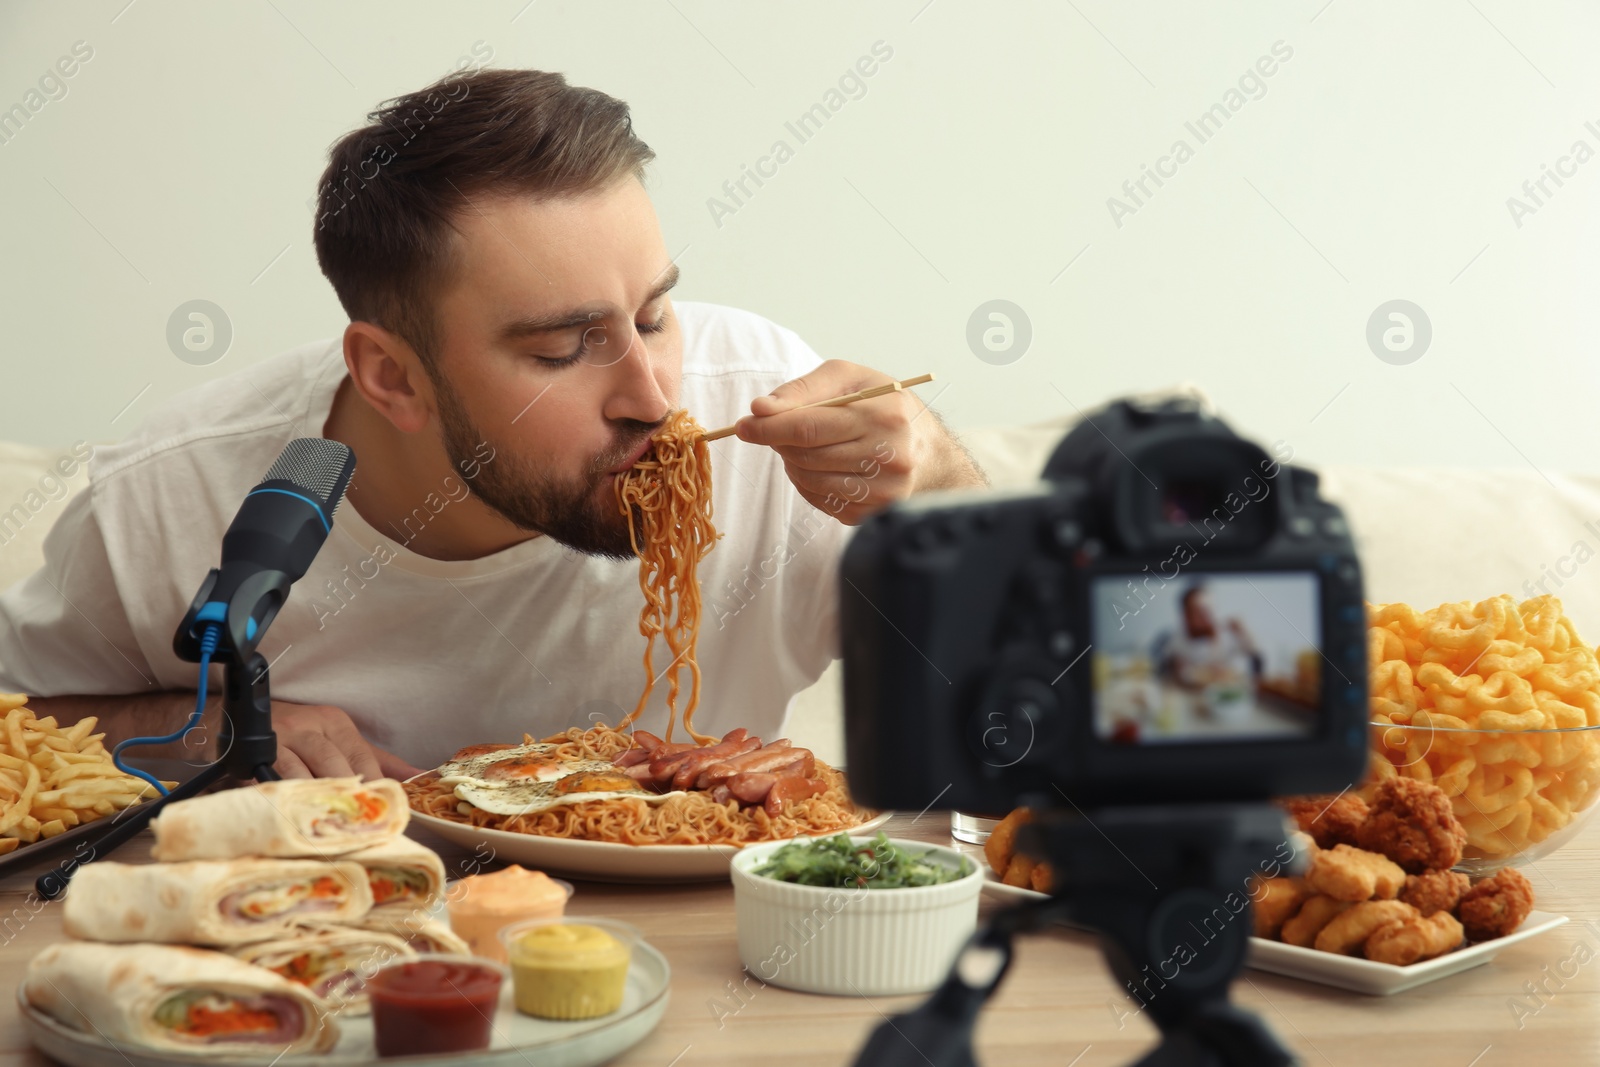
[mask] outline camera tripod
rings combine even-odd
[[[858,1067],[896,1067],[927,1063],[937,1067],[976,1067],[972,1036],[979,1011],[998,987],[1011,961],[1014,937],[1055,920],[1069,920],[1097,931],[1112,974],[1160,1028],[1162,1043],[1138,1061],[1135,1067],[1290,1067],[1300,1062],[1254,1014],[1229,1002],[1227,988],[1244,963],[1252,927],[1248,879],[1275,861],[1287,871],[1290,852],[1281,811],[1265,804],[1100,809],[1091,816],[1048,809],[1018,833],[1018,850],[1050,863],[1058,881],[1052,898],[1003,909],[975,934],[956,959],[943,985],[922,1005],[875,1030],[856,1060]]]

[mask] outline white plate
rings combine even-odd
[[[1569,921],[1567,917],[1534,910],[1515,932],[1504,937],[1475,944],[1427,961],[1404,967],[1310,949],[1252,937],[1247,964],[1257,969],[1299,978],[1356,992],[1383,996],[1395,994],[1487,963],[1508,946],[1549,931]]]
[[[729,878],[729,859],[739,848],[727,845],[635,845],[544,837],[474,826],[412,811],[412,821],[459,845],[475,849],[481,843],[492,849],[492,860],[533,867],[549,873],[607,882],[658,883],[722,880]],[[885,812],[844,832],[854,835],[873,830],[887,822],[892,813]]]
[[[982,891],[994,897],[1013,903],[1030,900],[1045,900],[1050,895],[1027,888],[1012,886],[1004,883],[992,868],[988,867],[980,849],[976,859],[983,866],[985,879]],[[1054,921],[1059,925],[1085,933],[1096,933],[1092,928],[1069,919],[1059,918]]]
[[[1569,921],[1567,917],[1533,910],[1518,930],[1507,936],[1469,946],[1430,960],[1404,967],[1301,947],[1251,936],[1247,966],[1361,993],[1386,997],[1490,962],[1505,947],[1549,931]],[[1005,885],[990,869],[986,869],[983,891],[995,897],[1012,901],[1044,899],[1047,895],[1030,889]]]
[[[1047,898],[1048,894],[1021,887],[1012,886],[1000,881],[991,868],[986,867],[983,891],[995,897],[1016,901],[1023,900],[1038,900]]]
[[[476,1052],[377,1058],[370,1016],[339,1016],[340,1040],[330,1052],[276,1057],[220,1054],[212,1049],[199,1049],[192,1053],[152,1049],[127,1043],[113,1044],[94,1033],[85,1033],[66,1026],[28,1004],[19,985],[18,1008],[33,1044],[49,1058],[72,1067],[171,1067],[174,1063],[223,1067],[351,1067],[375,1064],[401,1064],[417,1067],[527,1064],[536,1060],[540,1067],[593,1067],[612,1060],[647,1036],[662,1017],[669,1000],[670,967],[663,954],[644,941],[635,942],[622,1005],[616,1013],[596,1019],[568,1022],[538,1019],[515,1011],[511,980],[504,983],[489,1049]]]

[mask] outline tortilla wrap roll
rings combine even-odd
[[[216,952],[187,947],[152,944],[104,944],[80,941],[51,944],[31,960],[23,984],[23,994],[30,1005],[69,1027],[119,1043],[212,1056],[223,1051],[248,1051],[263,1055],[327,1051],[338,1041],[338,1030],[321,1001],[302,987],[269,971]]]
[[[426,912],[443,899],[446,874],[443,862],[433,850],[408,838],[397,837],[387,842],[343,856],[343,860],[361,864],[367,870],[373,898],[373,914],[401,914],[411,911]]]
[[[157,837],[150,855],[159,862],[248,857],[312,857],[328,859],[381,842],[403,833],[411,813],[402,786],[391,778],[362,783],[358,777],[281,780],[204,795],[172,803],[149,824]]]
[[[63,925],[67,935],[93,941],[213,945],[239,944],[281,936],[308,922],[349,922],[363,917],[372,906],[366,870],[357,863],[256,859],[132,865],[102,860],[77,869],[63,906]]]
[[[390,933],[404,941],[419,954],[448,954],[471,955],[470,946],[445,923],[428,917],[422,912],[388,914],[373,913],[356,922],[361,929]]]
[[[391,960],[414,958],[419,954],[401,938],[392,934],[346,926],[328,926],[299,931],[293,936],[231,947],[225,951],[234,958],[262,967],[304,987],[317,996],[352,1014],[365,1014],[371,1009],[364,982]]]

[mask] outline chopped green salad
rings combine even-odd
[[[914,855],[895,845],[881,831],[870,843],[856,844],[844,833],[831,837],[787,844],[776,850],[752,874],[803,885],[837,888],[904,888],[934,885],[954,881],[971,873],[972,865],[966,857],[961,857],[959,868],[953,868],[929,858],[932,851]]]

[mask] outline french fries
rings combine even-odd
[[[26,844],[53,837],[73,827],[100,819],[157,794],[153,786],[116,768],[102,742],[104,733],[92,733],[98,720],[91,716],[63,729],[51,717],[39,718],[26,705],[27,695],[0,693],[0,828],[0,857]],[[178,783],[163,782],[169,789]]]

